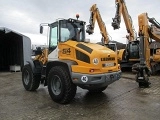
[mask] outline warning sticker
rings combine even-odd
[[[88,81],[88,77],[86,76],[82,76],[81,79],[82,82],[86,83]]]

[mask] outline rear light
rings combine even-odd
[[[89,72],[93,73],[94,71],[94,69],[90,69]]]
[[[118,69],[120,69],[120,65],[118,65]]]

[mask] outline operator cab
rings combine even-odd
[[[60,35],[60,41],[62,42],[66,42],[68,40],[72,40],[82,42],[85,38],[85,33],[84,28],[85,22],[69,18],[68,20],[60,20],[59,23],[59,28],[60,32],[59,37]]]
[[[77,41],[80,42],[84,42],[85,38],[85,22],[83,21],[81,21],[77,19],[78,20],[70,18],[68,19],[59,19],[55,22],[51,24],[47,24],[47,26],[49,26],[50,33],[49,40],[49,53],[50,53],[56,49],[59,42],[65,42],[69,40]],[[40,33],[43,33],[43,28],[44,27],[41,27],[45,25],[41,24],[40,29]]]
[[[127,51],[130,59],[139,59],[139,41],[137,40],[135,41],[131,41],[127,46]]]
[[[85,33],[84,28],[85,22],[74,19],[68,18],[70,19],[63,19],[51,24],[50,27],[50,33],[49,48],[51,48],[55,46],[56,44],[57,46],[57,42],[65,42],[69,40],[79,41],[77,42],[79,42],[84,40],[85,38]]]

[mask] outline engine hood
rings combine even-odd
[[[102,51],[100,52],[105,53],[111,54],[109,53],[114,53],[114,51],[104,46],[98,44],[92,43],[78,43],[76,46],[91,53],[93,50],[98,52]]]

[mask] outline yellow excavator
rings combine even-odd
[[[160,24],[154,19],[156,18],[149,18],[147,13],[143,13],[138,16],[138,21],[139,29],[138,33],[140,41],[139,44],[139,48],[140,62],[136,69],[138,71],[136,75],[136,80],[139,84],[139,87],[149,87],[150,83],[149,81],[149,77],[153,69],[159,69],[160,67],[160,57],[159,52],[157,49],[157,53],[152,56],[150,54],[150,47],[151,39],[155,40],[156,42],[160,42]],[[149,21],[152,24],[150,25],[149,26]],[[156,68],[153,68],[154,67]]]
[[[126,37],[128,42],[126,49],[123,49],[119,50],[118,55],[118,59],[121,66],[121,68],[123,68],[127,67],[132,68],[132,71],[135,72],[136,72],[137,65],[138,65],[140,61],[139,50],[139,37],[137,37],[133,24],[132,19],[128,12],[126,4],[127,3],[123,0],[115,0],[116,6],[116,13],[114,18],[113,19],[112,25],[114,29],[119,29],[120,27],[121,20],[121,16],[122,14],[125,24],[128,34]],[[156,63],[160,62],[160,49],[156,47],[156,45],[155,44],[152,52],[150,49],[152,61],[151,64],[151,74],[153,75],[157,73],[160,69],[160,65]],[[154,20],[156,19],[151,18],[153,19],[149,19],[148,18],[149,22],[153,22],[157,24],[159,24]],[[151,28],[156,32],[154,32],[154,34],[159,32],[158,29],[158,27],[155,29]],[[155,39],[151,37],[150,37],[150,39]],[[152,26],[153,28],[153,23]],[[156,31],[154,30],[158,30]]]
[[[126,35],[126,36],[128,43],[125,49],[120,49],[118,53],[118,56],[119,62],[121,66],[121,68],[125,68],[127,67],[132,68],[132,64],[133,65],[137,63],[139,63],[139,40],[137,40],[137,36],[134,28],[131,16],[129,14],[126,4],[124,0],[115,0],[116,8],[116,13],[114,18],[113,19],[112,26],[114,30],[119,29],[120,27],[121,20],[121,16],[123,16],[123,17],[125,24],[128,35]]]
[[[102,34],[101,45],[102,45],[107,47],[116,52],[117,52],[117,48],[116,43],[111,42],[109,38],[109,35],[106,29],[105,23],[104,23],[100,14],[100,13],[99,9],[98,9],[96,4],[93,4],[90,9],[91,15],[90,13],[89,25],[87,25],[87,27],[86,31],[89,35],[94,33],[94,31],[96,19],[100,30],[101,36]]]
[[[113,51],[104,46],[89,42],[85,37],[85,22],[78,19],[80,15],[76,15],[77,19],[70,18],[68,19],[58,19],[54,23],[46,24],[40,24],[40,33],[43,33],[43,26],[49,26],[49,47],[43,50],[37,48],[36,55],[34,60],[27,61],[28,63],[23,67],[22,74],[22,80],[24,88],[28,91],[33,91],[37,89],[41,83],[48,87],[49,94],[53,101],[58,102],[56,103],[66,104],[72,101],[76,93],[77,87],[78,86],[91,92],[101,92],[106,89],[108,85],[120,79],[121,77],[121,73],[120,66],[117,61],[117,54]]]

